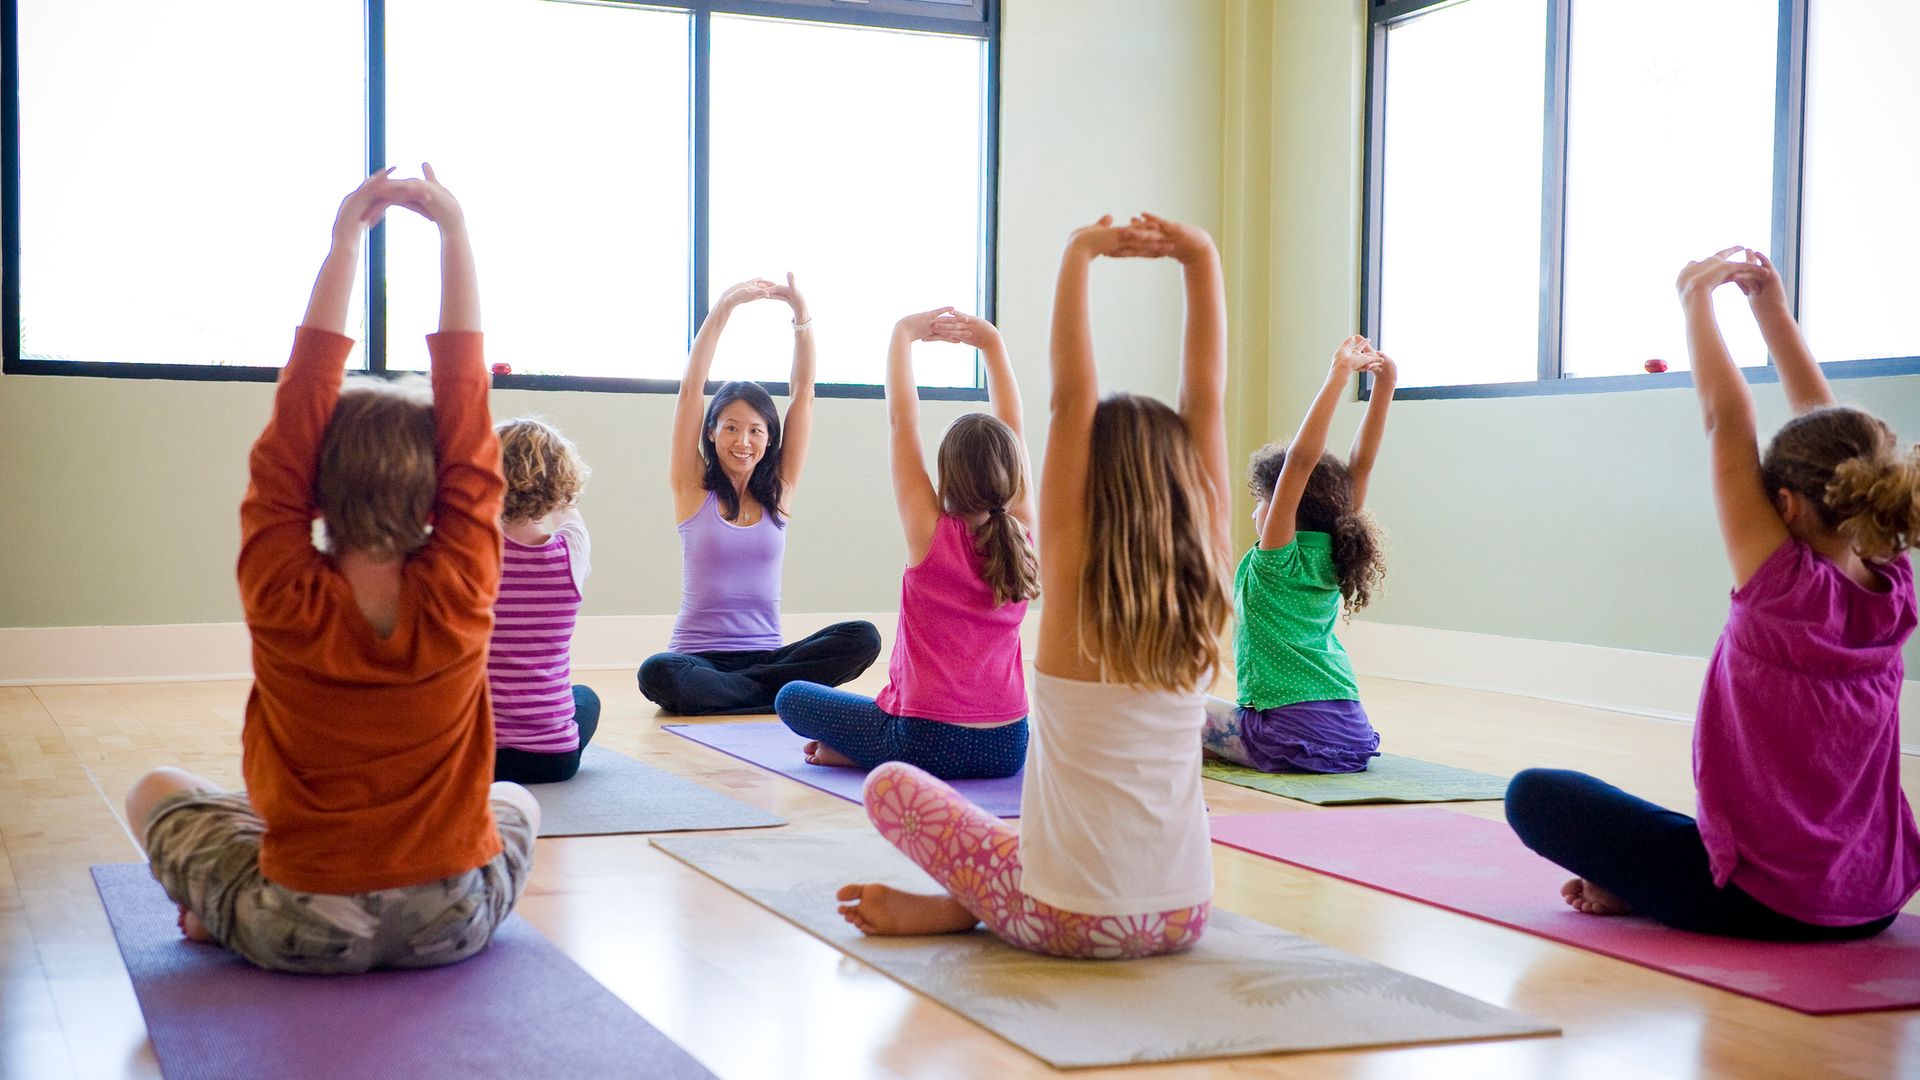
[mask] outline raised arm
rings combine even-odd
[[[1267,501],[1267,509],[1258,543],[1260,548],[1269,550],[1284,547],[1294,541],[1298,505],[1312,474],[1324,452],[1331,420],[1345,394],[1351,378],[1357,372],[1375,369],[1380,355],[1372,350],[1366,338],[1355,334],[1344,341],[1334,355],[1325,381],[1313,400],[1295,435],[1288,445],[1282,470]]]
[[[775,285],[769,292],[769,298],[785,301],[791,307],[794,336],[794,347],[789,386],[790,401],[783,425],[781,448],[782,514],[789,513],[810,444],[815,390],[816,360],[812,319],[806,300],[795,285],[793,273],[788,272],[785,286]]]
[[[1353,510],[1357,512],[1364,508],[1371,473],[1384,438],[1387,416],[1397,381],[1397,367],[1389,357],[1376,353],[1375,363],[1369,370],[1373,376],[1372,390],[1364,417],[1348,455],[1348,468],[1352,485]]]
[[[352,342],[344,333],[364,232],[403,196],[404,188],[384,170],[369,177],[342,200],[332,230],[330,248],[317,277],[288,361],[279,378],[269,421],[249,453],[249,484],[240,508],[242,539],[237,575],[247,618],[258,627],[296,617],[299,592],[283,587],[291,576],[314,569],[324,561],[310,542],[315,506],[313,483],[321,444],[334,409]]]
[[[1211,237],[1203,229],[1142,213],[1134,223],[1164,237],[1172,245],[1168,253],[1182,265],[1186,303],[1178,408],[1212,481],[1212,518],[1216,543],[1222,552],[1230,550],[1232,482],[1225,427],[1225,395],[1227,378],[1225,289],[1220,257]]]
[[[1007,509],[1031,532],[1036,531],[1035,490],[1030,462],[1025,453],[1023,403],[1019,388],[1003,338],[993,323],[981,317],[956,312],[936,320],[934,326],[935,339],[969,345],[980,350],[986,372],[989,403],[992,413],[1012,430],[1022,447],[1022,494],[1016,504]]]
[[[1080,679],[1098,678],[1098,666],[1080,653],[1078,627],[1080,583],[1085,561],[1086,493],[1091,436],[1099,394],[1088,307],[1090,265],[1099,256],[1157,257],[1171,254],[1172,244],[1158,232],[1133,226],[1115,228],[1110,215],[1073,232],[1063,255],[1057,279],[1050,340],[1051,397],[1048,439],[1042,465],[1038,515],[1038,547],[1043,597],[1039,646],[1035,657],[1036,669],[1048,674]]]
[[[895,326],[890,342],[885,387],[890,429],[889,442],[892,479],[897,508],[906,541],[908,566],[920,563],[930,549],[942,508],[925,460],[920,434],[917,386],[912,361],[912,347],[915,342],[935,339],[934,322],[953,309],[942,308],[902,317]]]
[[[1833,395],[1788,307],[1784,286],[1777,270],[1765,254],[1746,248],[1747,259],[1756,269],[1739,282],[1774,362],[1790,407],[1795,415],[1836,403]]]
[[[720,338],[733,310],[744,303],[768,297],[775,283],[765,279],[755,279],[731,286],[716,298],[694,338],[676,400],[669,449],[669,482],[674,500],[676,522],[684,521],[697,511],[705,496],[703,484],[706,469],[700,450],[706,402],[705,388]]]
[[[1687,264],[1676,283],[1686,321],[1693,380],[1701,405],[1709,443],[1712,484],[1722,535],[1737,588],[1744,585],[1787,536],[1787,530],[1761,480],[1755,414],[1751,394],[1722,337],[1713,308],[1712,292],[1732,280],[1745,288],[1757,286],[1762,271],[1755,264],[1730,262],[1728,256],[1743,249],[1730,247],[1706,259]]]
[[[501,560],[500,517],[505,486],[501,471],[501,450],[490,418],[488,374],[483,352],[478,284],[473,254],[462,207],[439,181],[431,165],[422,164],[424,180],[408,181],[404,204],[434,223],[440,232],[442,280],[439,331],[428,338],[434,401],[437,481],[433,510],[434,531],[420,557],[439,571],[432,579],[442,584],[463,583],[459,593],[475,618],[490,618],[497,591]]]

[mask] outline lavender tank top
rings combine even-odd
[[[785,533],[766,512],[756,524],[741,528],[722,519],[716,493],[710,492],[696,513],[678,526],[683,550],[683,595],[669,647],[672,652],[765,651],[782,646],[779,612]]]

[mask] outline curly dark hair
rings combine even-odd
[[[1332,453],[1323,453],[1310,475],[1295,516],[1295,530],[1329,533],[1345,613],[1348,617],[1367,606],[1384,578],[1386,566],[1380,529],[1368,514],[1353,509],[1353,482],[1346,465]],[[1271,443],[1252,454],[1248,479],[1250,494],[1257,502],[1269,502],[1285,464],[1287,447]]]

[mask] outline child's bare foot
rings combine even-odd
[[[1586,914],[1600,916],[1624,915],[1632,912],[1631,906],[1615,894],[1585,879],[1574,878],[1564,884],[1561,891],[1564,901],[1576,910]]]
[[[904,892],[882,884],[849,884],[838,891],[837,900],[846,901],[837,909],[847,921],[865,934],[878,935],[915,935],[964,932],[972,930],[979,920],[948,894],[931,895]]]
[[[182,906],[179,910],[178,926],[187,940],[199,942],[211,942],[211,936],[201,919],[195,913]]]
[[[814,765],[840,767],[857,767],[857,763],[839,752],[814,739],[805,744],[803,751],[807,762]]]

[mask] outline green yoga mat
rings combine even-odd
[[[1208,760],[1203,763],[1204,777],[1318,805],[1400,802],[1405,803],[1486,800],[1502,800],[1510,777],[1486,774],[1401,756],[1382,754],[1364,772],[1343,774],[1267,773],[1223,761]]]

